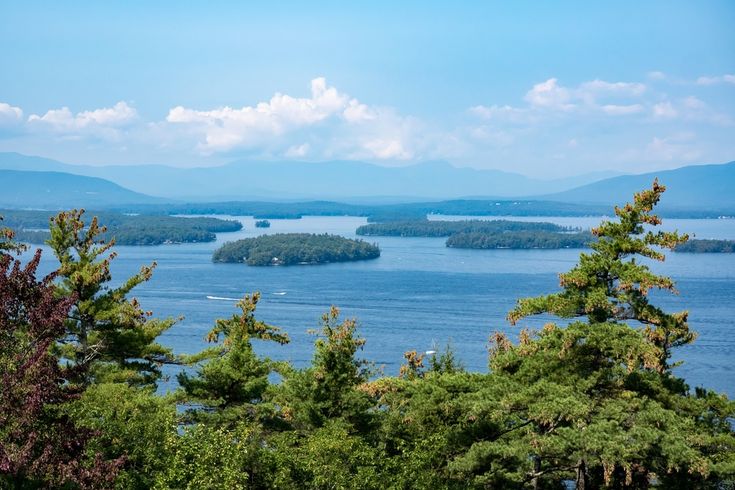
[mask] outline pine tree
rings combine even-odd
[[[160,364],[174,361],[171,351],[156,342],[156,338],[173,325],[175,320],[159,320],[150,317],[150,312],[143,311],[136,298],[126,298],[135,287],[150,279],[156,264],[142,267],[139,273],[129,278],[118,287],[112,287],[110,266],[117,254],[112,250],[114,239],[106,243],[99,236],[107,230],[94,216],[87,224],[84,220],[84,209],[60,213],[51,220],[50,227],[51,236],[48,243],[59,262],[57,293],[59,297],[75,297],[75,302],[66,321],[67,336],[57,344],[57,354],[63,361],[75,366],[89,366],[75,382],[86,385],[93,382],[122,381],[135,385],[153,384],[160,376]]]
[[[519,300],[517,306],[508,315],[509,321],[514,325],[523,317],[544,313],[548,313],[564,318],[584,317],[592,324],[611,322],[637,321],[644,325],[645,336],[659,349],[658,368],[663,371],[670,370],[669,359],[673,348],[691,343],[696,335],[690,331],[687,321],[688,312],[668,313],[650,303],[648,294],[653,288],[676,293],[675,285],[671,278],[655,274],[640,258],[664,261],[665,256],[658,248],[673,250],[677,245],[685,242],[689,237],[675,232],[654,231],[645,227],[654,227],[661,224],[661,218],[651,213],[666,188],[654,181],[652,188],[636,194],[633,202],[621,207],[614,207],[618,221],[606,221],[591,231],[598,239],[591,244],[592,253],[581,253],[578,265],[568,272],[560,275],[561,292],[545,296]]]
[[[180,398],[189,403],[195,403],[203,406],[205,411],[197,410],[191,412],[195,419],[234,424],[239,420],[258,420],[268,417],[272,410],[262,405],[265,393],[269,386],[268,377],[278,365],[268,359],[260,359],[255,352],[252,343],[253,339],[273,341],[283,345],[289,342],[288,336],[277,327],[269,325],[255,318],[254,314],[260,297],[259,292],[252,295],[247,295],[236,304],[242,311],[228,319],[219,319],[206,338],[208,342],[223,342],[186,359],[188,364],[198,366],[194,375],[184,372],[180,373],[177,378],[182,390]]]
[[[670,249],[686,240],[686,235],[644,229],[662,222],[651,212],[665,188],[654,181],[652,188],[636,195],[633,203],[614,210],[620,220],[605,222],[592,232],[599,237],[590,254],[581,253],[579,265],[561,276],[561,293],[520,300],[508,317],[513,324],[529,314],[550,313],[563,318],[581,318],[564,328],[549,323],[538,333],[522,330],[519,344],[513,345],[504,334],[495,334],[490,360],[492,393],[486,397],[495,408],[494,422],[507,429],[497,437],[477,442],[449,466],[451,470],[480,484],[513,485],[544,488],[558,484],[561,479],[575,479],[577,488],[649,488],[653,482],[665,482],[666,488],[712,488],[735,474],[735,436],[729,422],[735,413],[735,407],[726,397],[701,389],[691,394],[684,381],[674,376],[669,361],[672,348],[690,343],[695,335],[688,329],[686,312],[669,314],[649,302],[648,292],[653,288],[675,291],[672,279],[652,273],[637,257],[664,261],[664,255],[654,247]],[[637,321],[643,328],[627,325],[627,321]]]

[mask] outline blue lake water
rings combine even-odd
[[[495,329],[515,335],[522,326],[539,327],[552,318],[540,317],[521,322],[520,327],[511,327],[504,318],[518,298],[558,291],[558,273],[573,268],[581,250],[466,250],[445,248],[443,238],[367,237],[381,246],[382,257],[370,261],[312,266],[272,267],[249,267],[243,264],[215,264],[210,261],[213,250],[226,241],[268,233],[291,232],[328,232],[354,238],[354,230],[366,220],[358,217],[306,217],[300,220],[272,220],[270,229],[255,228],[252,217],[234,217],[245,224],[241,232],[219,234],[216,243],[169,245],[150,247],[117,247],[120,256],[114,261],[113,274],[118,282],[153,260],[159,263],[152,280],[136,289],[134,295],[157,316],[186,317],[163,335],[161,341],[179,353],[195,353],[205,345],[203,339],[215,319],[235,314],[234,300],[247,292],[260,291],[263,296],[256,315],[261,319],[286,329],[293,342],[285,346],[259,344],[258,351],[273,358],[289,360],[300,366],[310,362],[313,338],[306,330],[318,328],[320,316],[332,305],[339,306],[344,316],[358,318],[361,333],[367,340],[363,356],[383,367],[386,374],[396,374],[405,350],[430,350],[449,341],[468,369],[487,371],[487,338]],[[731,254],[670,254],[665,262],[652,264],[656,271],[672,276],[678,283],[679,295],[655,294],[655,301],[672,311],[689,309],[691,326],[700,333],[697,342],[678,351],[676,357],[685,362],[677,371],[693,386],[702,385],[735,396],[735,335],[735,257]],[[666,220],[663,227],[693,234],[700,238],[735,238],[735,220]],[[528,218],[519,218],[587,228],[599,224],[600,218]],[[55,261],[46,249],[43,271],[53,270]]]

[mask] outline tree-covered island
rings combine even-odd
[[[361,240],[348,239],[341,236],[326,234],[290,233],[266,235],[230,242],[225,244],[213,253],[213,262],[244,263],[255,266],[309,264],[318,264],[364,260],[380,257],[380,250],[378,246]]]
[[[257,220],[255,223],[255,227],[258,228],[269,228],[271,225],[270,221],[265,219],[261,220]]]
[[[392,221],[363,225],[357,228],[356,234],[363,236],[390,236],[413,237],[447,237],[459,233],[493,233],[516,232],[557,232],[555,233],[578,231],[577,229],[565,227],[553,223],[543,222],[532,222],[501,220],[481,220],[477,219],[452,221],[419,219],[409,220]]]
[[[684,253],[735,253],[735,240],[725,240],[703,239],[694,239],[677,246],[674,251]]]
[[[100,221],[105,223],[105,229],[101,231],[100,238],[108,242],[114,238],[117,245],[156,245],[178,243],[189,243],[210,242],[216,239],[215,233],[239,231],[243,227],[239,221],[208,217],[185,217],[158,215],[130,215],[112,212],[96,212],[87,214],[94,214]],[[16,241],[33,244],[43,244],[50,238],[49,221],[56,213],[47,211],[9,210],[0,212],[5,218],[6,225],[15,230]]]
[[[477,249],[535,249],[588,248],[594,237],[590,231],[569,227],[547,222],[529,222],[505,220],[481,220],[477,219],[452,221],[419,219],[404,219],[363,225],[357,228],[356,234],[363,236],[428,237],[447,237],[446,246],[452,248]],[[676,247],[673,252],[696,253],[735,253],[735,241],[729,240],[693,239]]]

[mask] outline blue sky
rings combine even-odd
[[[318,2],[155,2],[26,2],[0,4],[0,150],[42,155],[78,163],[164,163],[178,165],[209,165],[242,158],[265,160],[322,160],[357,159],[389,165],[403,165],[426,160],[447,160],[456,165],[498,169],[548,177],[611,169],[632,172],[735,160],[735,2],[729,1],[675,2],[429,2]]]

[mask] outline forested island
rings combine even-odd
[[[257,220],[255,223],[255,227],[258,228],[268,228],[271,226],[270,221],[266,220]]]
[[[392,221],[363,225],[357,228],[356,234],[364,236],[390,236],[413,237],[441,237],[450,236],[457,233],[497,233],[527,231],[532,232],[570,232],[576,230],[547,222],[530,222],[503,220],[463,220],[453,221],[420,219],[418,220],[408,220]]]
[[[380,250],[378,246],[361,240],[348,239],[340,236],[327,234],[290,233],[266,235],[230,242],[225,244],[213,253],[213,262],[243,263],[254,266],[309,264],[322,264],[336,262],[343,262],[373,259],[380,256]]]
[[[572,248],[583,248],[588,247],[593,238],[590,232],[584,232],[564,233],[544,231],[509,231],[507,232],[493,233],[471,232],[467,233],[462,232],[451,235],[446,242],[446,246],[452,248],[481,249],[549,249]]]
[[[215,233],[224,232],[233,232],[242,229],[242,224],[238,221],[207,217],[180,217],[160,215],[131,215],[109,212],[91,212],[108,228],[100,236],[107,241],[114,238],[118,245],[156,245],[178,243],[212,242],[216,239]],[[5,216],[5,224],[15,230],[17,240],[24,243],[43,244],[50,238],[48,229],[49,221],[55,213],[44,211],[31,211],[1,210],[0,215]]]
[[[675,252],[688,253],[735,253],[735,240],[696,239],[693,239],[677,246],[674,250]]]

